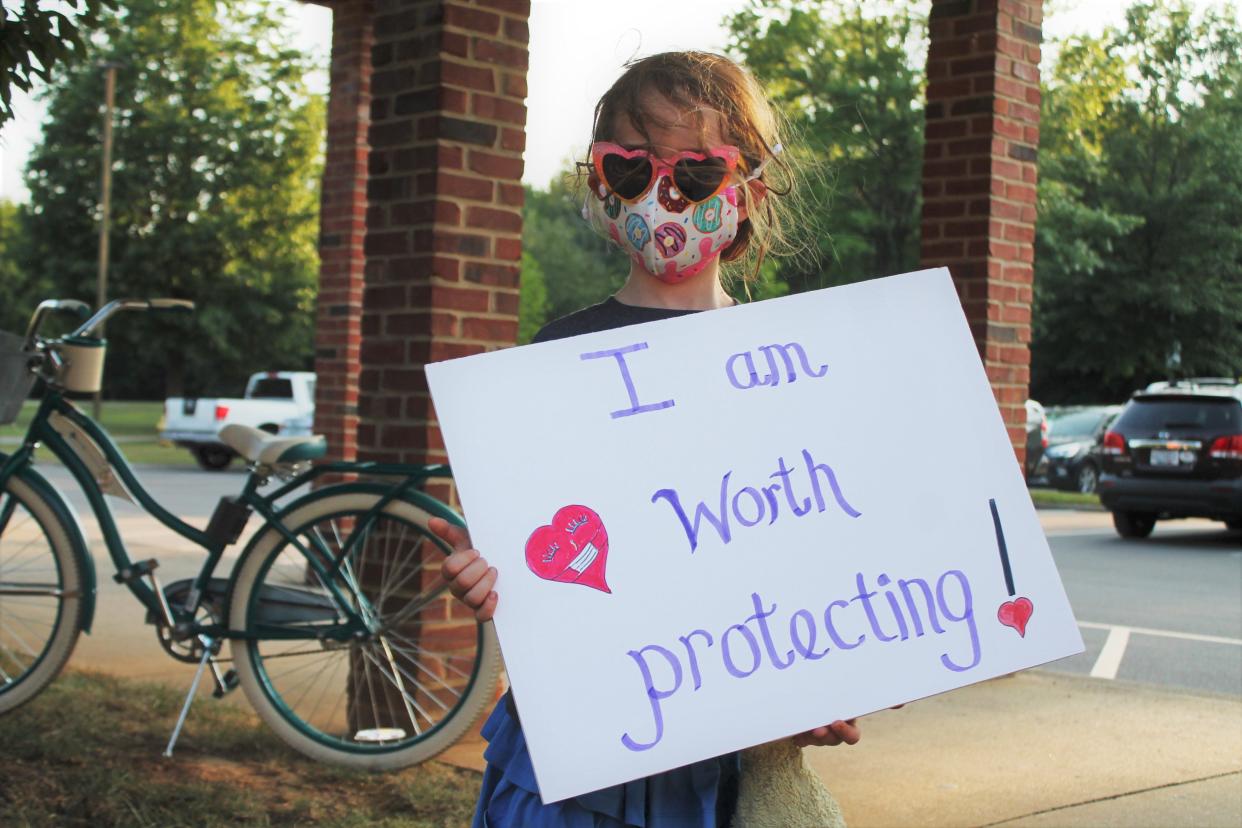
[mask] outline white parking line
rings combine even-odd
[[[1242,646],[1242,639],[1191,633],[1140,627],[1130,627],[1092,622],[1079,621],[1077,626],[1087,629],[1110,630],[1110,640],[1115,629],[1127,629],[1127,634],[1132,633],[1200,642]],[[1106,641],[1105,648],[1109,645]]]
[[[1127,646],[1131,632],[1130,628],[1119,626],[1113,626],[1110,630],[1105,643],[1090,673],[1091,678],[1115,679]]]

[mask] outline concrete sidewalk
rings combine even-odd
[[[1242,700],[1159,690],[1127,683],[1029,670],[1011,677],[996,679],[868,717],[861,722],[865,738],[853,748],[809,748],[806,758],[837,796],[851,828],[874,826],[1177,826],[1236,826],[1242,823]]]
[[[1187,693],[1042,671],[1028,672],[979,684],[864,719],[864,739],[858,746],[809,749],[807,759],[836,795],[852,828],[899,826],[1197,826],[1242,826],[1242,698]],[[109,578],[113,569],[91,520],[84,514],[100,577],[99,606],[93,635],[82,637],[70,665],[188,686],[193,668],[165,656],[132,597]],[[134,558],[155,557],[161,561],[160,574],[165,583],[194,574],[203,553],[149,518],[123,510],[120,521]],[[1041,523],[1047,532],[1112,531],[1107,512],[1040,510]],[[476,735],[441,755],[442,760],[481,771],[483,742]],[[234,693],[229,703],[246,704],[242,694]],[[185,518],[201,526],[206,516]]]

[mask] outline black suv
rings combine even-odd
[[[1150,536],[1157,520],[1187,517],[1201,517],[1224,521],[1230,529],[1242,529],[1242,385],[1174,385],[1135,394],[1102,439],[1102,466],[1098,492],[1101,501],[1112,513],[1117,532],[1128,539]]]

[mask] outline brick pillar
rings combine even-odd
[[[1029,382],[1029,352],[1040,104],[1039,71],[1043,0],[932,0],[928,62],[921,258],[924,266],[949,266],[1021,464],[1025,450],[1024,403]]]
[[[321,260],[316,324],[315,363],[317,382],[315,405],[315,431],[327,437],[329,459],[353,460],[356,456],[358,415],[366,203],[365,181],[368,153],[367,135],[370,119],[370,55],[372,44],[372,0],[345,0],[334,4],[330,87],[327,116],[327,145],[322,185],[319,250]]]
[[[523,162],[529,2],[525,0],[380,0],[375,21],[371,154],[366,227],[367,283],[363,306],[362,391],[358,445],[360,459],[437,463],[447,459],[422,370],[425,363],[513,345],[517,332]]]
[[[358,459],[418,463],[447,460],[424,374],[425,363],[513,346],[518,328],[521,217],[529,0],[376,0],[366,238],[366,284],[363,300]],[[476,628],[470,611],[446,593],[444,599],[426,606],[401,629],[405,637],[435,652],[466,657],[473,648]],[[421,588],[438,583],[440,554],[423,545],[412,553],[422,556]],[[432,495],[454,502],[451,485],[435,481],[426,487]],[[459,674],[442,671],[425,686],[442,688],[458,681]],[[426,665],[410,664],[413,674]]]

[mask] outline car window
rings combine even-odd
[[[1064,414],[1050,418],[1051,435],[1058,438],[1073,437],[1088,437],[1092,436],[1104,416],[1103,412],[1096,410],[1090,410]]]
[[[1137,399],[1125,410],[1115,426],[1119,430],[1152,431],[1194,428],[1213,431],[1242,430],[1242,407],[1236,401],[1228,399],[1201,399],[1162,400],[1158,399]]]
[[[250,394],[250,399],[291,399],[293,395],[292,383],[290,379],[274,378],[261,378],[255,382]]]

